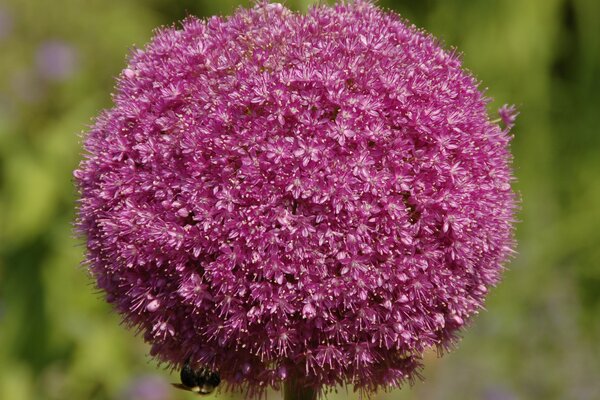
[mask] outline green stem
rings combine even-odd
[[[284,385],[284,400],[317,400],[317,391],[314,389],[305,387],[298,383],[298,381],[292,378],[288,378]]]

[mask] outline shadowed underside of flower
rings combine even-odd
[[[512,252],[515,196],[511,189],[509,132],[490,121],[486,112],[487,99],[478,90],[476,80],[462,69],[458,56],[441,48],[434,39],[365,1],[312,8],[307,15],[295,14],[278,4],[260,3],[250,10],[240,9],[231,18],[186,19],[180,28],[160,29],[145,49],[135,51],[119,79],[113,107],[100,115],[85,139],[86,155],[75,175],[81,195],[78,228],[87,237],[88,265],[97,283],[128,324],[142,331],[154,357],[178,367],[187,360],[216,370],[231,388],[248,388],[252,397],[290,377],[316,390],[338,384],[352,384],[369,392],[383,386],[397,386],[413,377],[427,347],[447,348],[467,319],[480,308],[489,287],[497,283],[502,266]]]

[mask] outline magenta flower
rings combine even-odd
[[[247,388],[251,398],[289,378],[298,386],[317,390],[334,385],[351,384],[369,392],[413,378],[427,347],[447,348],[455,341],[457,332],[480,307],[489,288],[498,282],[505,261],[513,251],[513,223],[516,199],[512,190],[508,130],[503,130],[485,113],[487,100],[477,88],[477,81],[462,69],[457,54],[443,50],[433,38],[364,0],[313,9],[306,15],[295,14],[278,4],[261,3],[227,18],[185,19],[181,29],[160,29],[145,50],[136,50],[118,82],[113,108],[102,113],[85,139],[86,156],[75,174],[81,195],[78,227],[87,237],[88,265],[97,283],[128,324],[141,331],[158,359],[180,368],[186,360],[218,371],[230,388]]]

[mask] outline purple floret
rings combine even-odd
[[[81,195],[78,228],[87,238],[87,262],[97,284],[128,324],[141,331],[157,359],[179,368],[187,359],[214,368],[232,388],[248,388],[252,397],[292,376],[302,384],[318,388],[347,383],[370,392],[384,386],[396,386],[415,377],[426,348],[450,348],[458,331],[481,306],[489,288],[497,283],[514,246],[513,225],[517,198],[511,189],[510,133],[489,120],[486,110],[488,101],[478,89],[476,79],[462,69],[457,54],[442,49],[435,39],[366,1],[313,8],[307,15],[293,13],[279,4],[260,3],[226,18],[186,19],[180,28],[160,29],[145,50],[136,50],[118,81],[113,107],[101,114],[85,139],[86,155],[75,175]]]
[[[507,130],[511,130],[514,125],[517,117],[519,113],[514,105],[510,105],[504,104],[498,111],[500,118]]]

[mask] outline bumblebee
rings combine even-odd
[[[202,395],[207,395],[213,392],[220,383],[221,379],[218,373],[207,368],[193,369],[188,360],[185,362],[180,374],[181,384],[171,384],[175,387],[184,390],[193,392]]]

